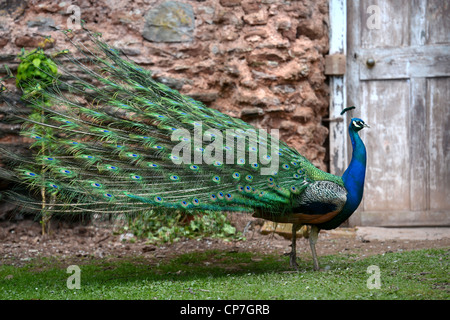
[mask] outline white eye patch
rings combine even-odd
[[[355,127],[360,128],[362,127],[355,121],[354,121],[352,122]]]

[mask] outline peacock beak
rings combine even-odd
[[[364,123],[363,127],[371,128],[370,127],[368,124]]]

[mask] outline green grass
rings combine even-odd
[[[274,255],[259,255],[251,253],[237,253],[221,251],[213,251],[185,254],[163,264],[150,263],[142,258],[114,260],[105,259],[101,260],[87,259],[79,264],[81,270],[80,289],[67,289],[68,274],[63,261],[56,258],[33,260],[23,267],[7,265],[0,266],[0,299],[233,299],[397,299],[450,299],[449,249],[432,249],[397,253],[389,253],[360,260],[351,255],[320,256],[321,267],[325,267],[326,271],[314,272],[309,257],[300,261],[300,272],[290,272],[287,258]],[[377,289],[367,289],[367,280],[371,274],[367,273],[367,268],[373,264],[380,268],[381,287]]]

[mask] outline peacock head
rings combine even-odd
[[[352,129],[357,132],[361,130],[365,127],[366,127],[370,128],[371,127],[362,120],[358,118],[353,118],[351,119],[351,123],[350,125],[351,129]]]

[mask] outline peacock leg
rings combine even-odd
[[[309,236],[311,251],[312,251],[313,261],[314,270],[317,271],[320,269],[319,266],[315,245],[316,244],[318,239],[319,229],[315,226],[313,225],[311,228],[310,236]]]
[[[290,267],[295,268],[293,269],[298,270],[298,265],[296,261],[296,239],[297,231],[301,226],[302,225],[294,224],[293,223],[292,230],[292,240],[291,247],[292,249],[290,253],[288,254],[290,258]]]

